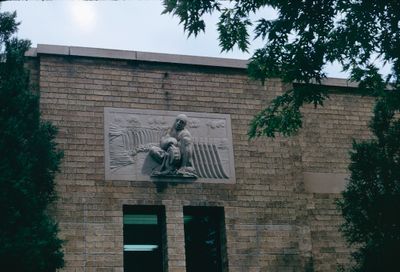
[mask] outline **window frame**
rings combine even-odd
[[[131,252],[138,252],[138,255],[155,250],[160,250],[155,254],[160,254],[157,258],[157,262],[160,262],[158,271],[167,271],[166,263],[166,229],[165,206],[161,205],[123,205],[123,263],[124,271],[128,272],[129,267],[128,254],[135,254]],[[127,240],[133,235],[128,233],[129,225],[136,225],[140,232],[142,228],[144,231],[146,226],[156,225],[156,229],[155,232],[158,237],[156,240],[158,245],[157,249],[154,249],[153,245],[144,243],[136,244],[128,244]],[[140,217],[136,223],[127,224],[125,220],[135,221],[135,218],[126,219],[127,215],[144,215],[141,219],[145,221],[140,222]],[[152,217],[146,217],[146,215],[156,215],[157,220],[155,225],[154,223]],[[149,240],[154,241],[155,237],[149,237]],[[139,239],[144,239],[147,237],[141,237]]]

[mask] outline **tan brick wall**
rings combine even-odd
[[[122,204],[165,205],[166,219],[168,272],[185,271],[185,261],[182,206],[224,206],[225,216],[229,271],[335,271],[337,265],[348,261],[348,250],[337,229],[341,219],[334,206],[335,194],[313,194],[305,191],[302,172],[347,173],[348,153],[353,137],[360,139],[370,137],[366,125],[369,119],[372,105],[371,99],[349,94],[334,93],[324,108],[314,110],[311,106],[304,109],[304,127],[299,135],[291,138],[259,139],[249,142],[246,133],[252,116],[285,88],[279,80],[270,80],[263,86],[258,82],[250,81],[243,70],[223,68],[210,68],[197,66],[64,56],[40,55],[37,59],[40,64],[41,105],[44,118],[51,121],[59,127],[58,141],[65,154],[61,172],[57,178],[59,198],[56,209],[62,236],[66,241],[65,246],[66,271],[123,271]],[[104,181],[104,160],[103,111],[105,107],[222,113],[231,115],[237,184],[211,184],[199,183],[170,185],[161,192],[154,183],[141,181]]]
[[[324,107],[319,107],[316,109],[311,105],[306,106],[303,111],[306,117],[301,133],[302,161],[304,171],[309,172],[347,173],[347,169],[349,162],[349,158],[348,154],[352,144],[352,139],[358,140],[367,139],[371,137],[368,127],[369,122],[372,116],[373,100],[371,97],[367,97],[354,93],[354,89],[345,94],[337,91],[329,95],[330,99],[325,102]]]
[[[373,101],[372,97],[363,97],[354,92],[354,88],[346,93],[335,90],[329,95],[330,99],[325,102],[324,107],[315,109],[309,105],[303,109],[305,118],[302,131],[299,135],[302,155],[302,167],[304,172],[341,173],[348,174],[349,156],[353,140],[365,140],[373,137],[368,129],[368,124],[372,116]],[[310,229],[314,267],[315,271],[336,271],[338,264],[349,264],[349,249],[338,230],[342,221],[340,213],[336,208],[336,200],[341,196],[338,194],[311,194],[306,206],[308,211],[308,224]]]

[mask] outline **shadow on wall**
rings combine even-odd
[[[274,255],[275,257],[267,266],[262,268],[261,271],[276,272],[288,271],[315,272],[314,267],[313,258],[311,257],[306,258],[301,256],[297,254],[291,254],[284,253],[280,254]]]

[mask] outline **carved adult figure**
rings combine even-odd
[[[150,149],[150,155],[162,165],[159,171],[152,174],[158,176],[167,175],[175,175],[185,177],[198,177],[193,166],[193,144],[191,134],[186,128],[188,120],[187,116],[184,114],[179,114],[176,118],[173,125],[167,134],[161,138],[160,147],[155,146]]]

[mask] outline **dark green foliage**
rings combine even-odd
[[[325,89],[321,87],[317,88],[308,84],[304,84],[288,91],[284,94],[275,98],[271,103],[271,105],[260,112],[255,116],[251,122],[248,134],[250,138],[253,138],[265,135],[269,137],[274,137],[276,132],[277,131],[281,131],[283,135],[288,136],[293,134],[302,126],[300,109],[303,104],[314,103],[314,106],[322,105],[324,100],[328,96]]]
[[[374,140],[353,144],[350,169],[351,179],[339,205],[345,220],[342,230],[349,243],[355,245],[358,250],[353,254],[356,262],[351,271],[399,271],[400,249],[400,135],[400,1],[396,0],[250,0],[241,0],[225,2],[214,0],[200,2],[185,0],[164,0],[165,12],[170,12],[179,17],[189,35],[196,35],[205,29],[205,25],[201,18],[204,13],[220,12],[220,20],[218,24],[220,45],[223,51],[231,50],[236,45],[243,51],[247,50],[249,35],[247,31],[252,26],[256,37],[264,41],[264,46],[255,51],[248,66],[248,71],[251,78],[263,81],[270,78],[281,78],[283,82],[294,83],[294,88],[273,99],[270,105],[257,114],[251,122],[248,135],[252,138],[265,135],[273,138],[278,133],[288,136],[297,132],[302,125],[301,107],[309,102],[315,106],[322,105],[327,96],[326,90],[319,84],[326,76],[322,70],[327,63],[339,62],[345,71],[350,72],[351,79],[360,83],[358,91],[375,96],[377,100],[373,118],[370,126],[375,136]],[[279,13],[276,19],[261,19],[255,22],[250,20],[250,15],[267,6],[272,7]],[[385,78],[380,74],[377,66],[382,62],[392,65],[391,73]]]
[[[349,167],[351,174],[350,181],[346,189],[343,193],[343,198],[338,202],[345,220],[342,230],[349,243],[357,246],[358,250],[353,254],[357,264],[351,271],[398,271],[398,261],[400,257],[400,143],[400,121],[395,114],[400,108],[400,95],[396,93],[391,93],[379,99],[375,108],[375,114],[371,124],[371,128],[377,139],[359,143],[353,143],[353,150],[351,154],[351,163]]]
[[[164,0],[165,13],[172,13],[178,17],[189,35],[196,35],[205,30],[205,23],[201,16],[207,13],[219,13],[220,17],[218,25],[220,45],[223,51],[228,51],[236,46],[246,52],[249,44],[249,30],[252,26],[256,38],[263,40],[265,46],[255,51],[248,67],[250,77],[264,82],[267,78],[279,77],[285,82],[311,83],[318,84],[326,76],[323,70],[327,63],[337,62],[343,65],[345,71],[350,71],[352,81],[361,81],[361,89],[367,93],[382,95],[384,89],[390,81],[394,90],[398,88],[400,80],[400,29],[399,25],[400,15],[400,1],[396,0],[303,0],[242,0],[230,1],[204,0],[200,1],[180,0]],[[301,126],[301,115],[298,111],[305,101],[309,101],[315,105],[322,105],[326,95],[316,95],[312,90],[300,95],[306,99],[298,101],[287,98],[294,95],[288,93],[275,100],[256,116],[250,126],[249,138],[262,135],[273,136],[277,133],[288,135],[295,133]],[[278,11],[278,18],[251,21],[251,15],[267,7],[271,7]],[[377,71],[377,56],[384,62],[392,65],[392,71],[385,80]],[[306,88],[299,90],[288,90],[292,92],[304,92]]]
[[[221,14],[219,23],[218,24],[218,30],[220,34],[220,48],[233,48],[236,44],[242,51],[247,51],[249,43],[249,36],[247,31],[247,27],[251,25],[250,19],[245,18],[244,20],[240,10],[236,12],[230,9],[224,9]]]
[[[58,170],[62,153],[57,150],[55,142],[56,128],[49,123],[40,121],[39,96],[30,89],[29,74],[24,66],[25,60],[24,54],[30,45],[29,41],[12,38],[12,34],[16,31],[18,25],[15,21],[16,14],[0,13],[0,46],[1,50],[0,75],[0,267],[6,271],[53,271],[63,266],[62,242],[57,236],[57,225],[48,213],[46,208],[55,200],[54,181],[55,175]]]
[[[201,31],[205,31],[205,23],[201,18],[204,14],[211,13],[215,9],[219,9],[217,4],[212,1],[205,0],[191,1],[176,1],[173,0],[169,1],[164,1],[165,7],[164,13],[172,13],[180,18],[180,23],[183,23],[186,31],[188,31],[189,35],[193,34],[196,35]]]

